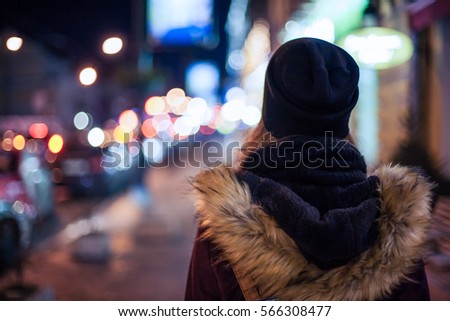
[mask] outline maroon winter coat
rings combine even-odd
[[[201,173],[193,182],[197,192],[197,210],[199,217],[199,231],[193,250],[186,290],[186,300],[245,300],[231,266],[245,272],[252,280],[261,298],[273,298],[281,300],[429,300],[428,286],[422,261],[423,247],[430,219],[430,184],[418,174],[406,168],[385,166],[374,173],[378,178],[379,202],[377,206],[378,213],[373,222],[377,227],[376,237],[369,247],[354,257],[331,268],[320,268],[300,248],[259,202],[255,204],[256,197],[251,183],[242,181],[232,170],[221,167]],[[297,204],[286,199],[283,204],[298,211]],[[276,197],[274,192],[265,194],[266,198]]]
[[[192,301],[236,301],[245,300],[234,273],[228,262],[224,262],[220,263],[220,251],[212,244],[210,240],[202,240],[198,234],[194,246],[189,271],[185,296],[185,300]],[[404,281],[398,286],[388,295],[377,300],[413,301],[419,301],[430,300],[428,285],[423,263],[419,262],[412,273],[408,277],[408,279]]]

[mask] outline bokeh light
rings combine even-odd
[[[243,110],[242,119],[243,123],[249,126],[256,126],[259,122],[261,118],[261,110],[255,106],[248,106]]]
[[[152,125],[155,129],[157,132],[161,132],[167,130],[172,124],[170,117],[168,114],[163,114],[161,115],[157,115],[152,118]]]
[[[87,137],[89,144],[93,147],[97,147],[103,144],[105,139],[105,135],[102,129],[97,127],[95,127],[90,130]]]
[[[137,128],[139,124],[139,119],[136,113],[132,110],[124,110],[119,117],[119,125],[123,127],[123,128],[126,132],[130,132]]]
[[[29,129],[29,133],[31,136],[32,137],[38,139],[42,139],[46,137],[48,133],[48,126],[44,123],[35,123],[31,125]]]
[[[243,114],[244,108],[245,110],[245,105],[243,101],[235,99],[231,100],[224,104],[221,110],[221,116],[225,119],[223,120],[229,121],[231,122],[240,120]]]
[[[47,150],[45,153],[45,158],[48,163],[53,163],[55,162],[57,158],[57,154],[52,153],[51,151]]]
[[[186,97],[183,102],[183,103],[177,106],[173,106],[171,109],[172,112],[177,115],[181,115],[185,113],[187,109],[187,107],[192,99],[191,97]]]
[[[15,135],[13,131],[11,130],[6,130],[3,134],[3,138],[8,138],[13,139]]]
[[[17,150],[23,150],[25,146],[26,142],[24,136],[22,135],[17,135],[13,140],[13,147]]]
[[[303,37],[311,37],[321,39],[329,42],[334,43],[335,39],[335,28],[334,24],[332,20],[328,18],[323,18],[313,22],[313,23],[305,28]]]
[[[152,123],[152,119],[148,119],[144,121],[141,126],[141,131],[144,136],[148,138],[151,138],[156,136],[157,134],[157,132]]]
[[[33,139],[29,139],[26,143],[26,150],[31,153],[35,153],[38,149],[39,146],[38,145],[37,141]]]
[[[4,138],[2,142],[2,148],[6,151],[11,151],[13,147],[13,140],[10,138]]]
[[[123,47],[123,42],[121,38],[117,37],[110,37],[104,41],[102,45],[102,49],[105,54],[111,55],[116,54],[121,51],[121,50]]]
[[[174,125],[174,129],[175,133],[180,135],[183,136],[188,136],[192,134],[197,131],[198,131],[199,127],[191,117],[185,115],[180,117],[175,121]]]
[[[91,67],[86,67],[88,68],[85,68],[80,72],[79,77],[80,83],[85,86],[87,86],[91,85],[96,81],[97,77],[97,73],[95,69]]]
[[[218,66],[214,63],[209,61],[198,61],[189,65],[186,70],[186,87],[188,91],[191,95],[205,97],[211,96],[215,96],[215,94],[218,90],[220,85],[220,75]]]
[[[115,140],[116,141],[120,143],[126,143],[133,139],[133,132],[128,130],[122,126],[120,125],[116,127],[113,132],[113,136]]]
[[[166,100],[169,105],[173,107],[179,106],[183,103],[186,98],[186,96],[184,90],[180,88],[174,88],[170,90],[169,90],[166,95]]]
[[[167,131],[173,126],[173,124],[170,119],[166,119],[159,122],[158,127],[158,132]]]
[[[239,71],[243,69],[245,65],[246,61],[243,51],[238,49],[239,50],[233,50],[230,54],[227,60],[228,63],[231,68],[236,71]]]
[[[209,120],[208,118],[207,120],[208,114],[211,118],[211,114],[208,113],[208,109],[207,102],[202,98],[197,97],[195,98],[194,98],[188,103],[187,108],[184,114],[185,115],[190,117],[194,123],[196,125],[200,125],[204,124],[205,120],[207,123]]]
[[[229,89],[228,89],[225,95],[225,100],[227,101],[236,100],[240,100],[245,101],[247,96],[245,90],[239,87],[233,87]]]
[[[64,144],[64,141],[61,135],[57,134],[55,134],[51,136],[48,142],[48,147],[51,152],[55,154],[59,153],[62,149]]]
[[[21,48],[23,43],[23,39],[19,37],[15,36],[7,39],[6,44],[7,49],[11,51],[17,51]]]
[[[78,112],[74,117],[73,121],[74,125],[78,130],[82,130],[88,128],[89,124],[90,125],[92,117],[91,116],[91,115],[85,112]]]
[[[165,109],[165,102],[163,98],[158,96],[153,96],[155,97],[150,97],[145,103],[145,110],[148,115],[158,115],[163,113]]]

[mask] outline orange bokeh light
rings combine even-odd
[[[113,132],[113,136],[116,141],[120,143],[126,143],[130,142],[133,138],[133,131],[129,131],[128,129],[123,127],[123,126],[120,125],[116,127]]]
[[[123,127],[125,131],[129,132],[133,130],[137,127],[139,123],[139,119],[136,113],[132,110],[124,110],[119,117],[119,125]]]
[[[165,102],[163,98],[158,96],[153,96],[155,97],[150,97],[145,103],[145,110],[148,115],[158,115],[164,113],[166,106]]]
[[[144,121],[141,127],[141,131],[144,136],[148,138],[151,138],[156,136],[157,134],[157,132],[152,123],[152,119],[148,119]]]
[[[13,140],[13,147],[17,150],[23,150],[25,146],[26,142],[24,136],[22,135],[17,135]]]
[[[10,138],[5,138],[2,142],[2,146],[3,150],[7,151],[11,151],[13,147],[12,143],[12,139]]]
[[[48,147],[51,152],[55,154],[59,153],[62,149],[64,144],[64,140],[63,140],[62,136],[58,135],[59,134],[55,134],[49,139],[48,143]]]

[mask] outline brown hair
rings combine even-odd
[[[276,142],[278,140],[272,136],[270,132],[266,129],[262,120],[261,120],[256,127],[248,130],[244,137],[242,146],[239,151],[239,155],[236,157],[235,166],[237,170],[241,169],[243,164],[242,163],[249,155],[252,152],[259,148],[266,147]]]
[[[243,139],[243,143],[235,160],[234,166],[236,170],[242,169],[244,160],[254,151],[259,148],[267,147],[277,142],[278,140],[273,134],[266,129],[264,125],[263,120],[261,120],[256,127],[248,130]],[[350,144],[355,145],[355,139],[350,133],[343,139],[348,141]]]

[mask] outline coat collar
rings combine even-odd
[[[379,186],[380,198],[379,235],[373,246],[345,265],[329,270],[322,270],[305,259],[301,254],[293,241],[262,208],[252,203],[250,190],[246,184],[239,181],[233,171],[222,166],[211,170],[204,171],[193,180],[193,185],[196,191],[196,204],[200,226],[205,230],[203,237],[208,238],[223,252],[224,259],[242,271],[247,271],[263,297],[275,297],[281,300],[373,300],[389,294],[409,273],[417,260],[421,258],[422,250],[430,222],[431,184],[418,174],[410,169],[397,166],[383,166],[374,173],[380,180]]]

